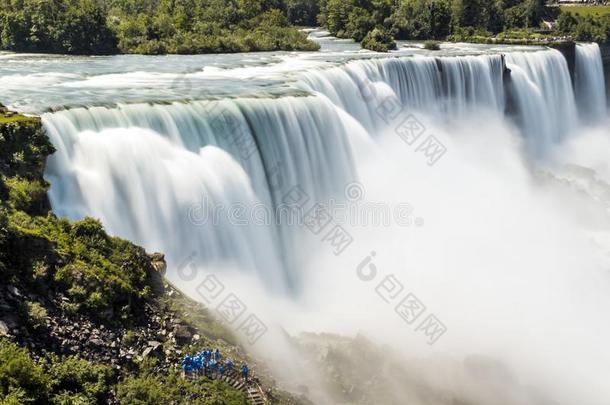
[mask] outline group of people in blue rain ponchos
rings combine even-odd
[[[186,355],[182,362],[182,368],[186,376],[191,374],[210,376],[215,372],[223,375],[227,372],[233,370],[234,365],[231,359],[222,360],[219,350],[206,349],[193,355]],[[249,376],[249,368],[245,363],[240,366],[240,374],[243,379],[247,381]]]

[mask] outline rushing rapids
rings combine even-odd
[[[43,123],[57,151],[48,161],[46,177],[51,182],[50,197],[55,213],[71,218],[98,217],[110,232],[167,255],[170,278],[196,298],[201,298],[196,287],[204,274],[217,274],[265,321],[290,331],[313,330],[368,334],[411,356],[440,355],[460,361],[473,353],[500,358],[518,375],[514,379],[508,371],[488,373],[486,381],[450,362],[412,369],[413,386],[431,386],[437,401],[421,399],[403,387],[409,384],[390,374],[383,376],[396,391],[386,403],[471,403],[548,404],[560,397],[563,404],[606,404],[610,398],[606,380],[610,355],[605,348],[610,332],[604,325],[594,337],[588,330],[610,307],[604,274],[591,245],[604,246],[604,232],[610,228],[602,189],[609,180],[605,155],[589,166],[589,139],[596,141],[596,152],[607,149],[607,111],[598,45],[578,45],[573,84],[565,58],[557,51],[521,49],[464,56],[411,55],[385,58],[335,57],[291,61],[272,55],[256,55],[253,65],[197,70],[191,64],[177,90],[162,87],[177,80],[167,71],[153,74],[130,71],[125,79],[108,67],[89,67],[86,73],[53,73],[44,78],[50,87],[33,89],[14,103],[19,106],[40,95],[45,102],[39,109],[69,105],[73,107],[43,114]],[[409,202],[410,226],[362,227],[352,223],[343,224],[354,240],[349,254],[324,250],[325,233],[313,224],[281,216],[287,198],[299,197],[309,208],[316,202],[333,201],[339,208],[366,202],[377,208]],[[380,297],[378,289],[352,275],[367,268],[376,273],[394,275],[448,326],[447,337],[430,347],[402,322]],[[419,141],[397,133],[404,117],[413,117],[425,127]],[[554,169],[566,163],[595,169],[592,178],[562,177]],[[431,135],[443,142],[446,153],[432,161],[419,142]],[[280,372],[286,378],[324,386],[301,367],[291,371],[289,363]],[[260,344],[280,352],[275,333],[270,332]],[[66,91],[75,98],[51,104],[53,90]],[[134,95],[118,90],[130,78],[136,81]],[[250,90],[230,94],[232,80]],[[315,403],[332,403],[320,388]],[[109,79],[114,92],[96,86]],[[94,77],[95,69],[104,71],[104,79]],[[175,98],[190,88],[195,94]],[[9,86],[12,78],[0,78]]]

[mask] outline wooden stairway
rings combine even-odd
[[[260,386],[255,382],[251,380],[247,382],[242,378],[237,370],[233,369],[222,374],[214,372],[211,377],[213,379],[218,379],[227,383],[233,387],[245,393],[250,404],[255,405],[266,405],[268,402]],[[207,378],[202,374],[193,373],[189,375],[185,375],[185,378],[196,380],[200,378]]]
[[[233,387],[242,391],[245,392],[249,401],[253,405],[263,405],[267,403],[266,399],[263,394],[259,385],[251,381],[245,382],[241,377],[238,371],[234,370],[231,370],[224,373],[224,375],[216,374],[212,376],[218,378],[222,381],[225,381]]]

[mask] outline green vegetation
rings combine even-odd
[[[203,379],[197,382],[186,381],[180,377],[177,357],[163,357],[165,366],[157,366],[152,354],[126,361],[121,369],[107,364],[109,339],[95,343],[94,347],[107,347],[98,352],[86,342],[69,351],[96,362],[66,354],[65,346],[56,333],[71,333],[57,326],[59,321],[74,325],[75,333],[91,333],[95,327],[114,335],[113,342],[141,354],[148,343],[139,341],[141,332],[150,329],[152,317],[173,319],[177,315],[166,307],[173,306],[186,313],[191,309],[183,296],[176,303],[158,287],[162,284],[159,273],[152,268],[151,259],[143,249],[123,240],[107,235],[98,221],[90,218],[71,223],[50,213],[46,195],[48,184],[41,178],[46,157],[54,150],[42,130],[39,119],[12,115],[0,123],[0,274],[4,282],[0,292],[0,333],[15,340],[0,338],[0,405],[45,404],[192,404],[211,405],[222,404],[241,405],[247,403],[244,393],[222,382]],[[199,325],[215,325],[212,333],[229,338],[228,334],[204,312],[196,317]],[[177,350],[172,342],[166,340],[163,349]],[[200,336],[200,343],[214,344],[204,336]],[[228,342],[220,346],[224,353],[229,352]],[[6,110],[0,105],[0,117],[6,116]]]
[[[598,15],[591,13],[582,14],[577,13],[573,14],[563,9],[557,20],[557,31],[564,35],[571,35],[575,40],[582,41],[593,41],[601,43],[610,42],[610,14]]]
[[[32,211],[31,207],[18,207],[26,210],[24,211],[13,210],[9,212],[6,242],[11,253],[4,259],[5,279],[18,278],[27,282],[33,282],[40,279],[40,275],[34,272],[37,263],[52,260],[54,267],[44,275],[45,281],[53,280],[65,293],[69,300],[64,309],[74,312],[83,310],[96,317],[117,322],[126,321],[138,311],[139,303],[151,295],[150,265],[149,260],[144,250],[118,238],[109,237],[103,230],[99,222],[92,219],[86,219],[72,224],[51,214],[47,216],[30,216],[25,211]]]
[[[3,339],[0,342],[0,396],[2,405],[30,403],[43,400],[48,398],[48,392],[49,380],[44,371],[30,356],[27,350],[7,341]]]
[[[432,51],[440,50],[440,42],[438,41],[433,40],[429,40],[424,42],[424,48],[428,50],[434,50]]]
[[[610,6],[547,7],[544,0],[362,0],[326,0],[321,3],[321,12],[318,19],[321,24],[327,27],[332,34],[342,38],[352,38],[357,41],[361,41],[374,29],[389,33],[394,39],[405,40],[442,40],[487,43],[505,43],[520,44],[541,43],[550,44],[556,41],[558,35],[571,37],[577,40],[585,41],[608,42],[610,38]],[[558,24],[557,29],[551,32],[542,22],[557,20]],[[377,47],[376,42],[369,39],[362,46],[366,48]]]
[[[569,13],[577,14],[584,17],[587,16],[603,16],[610,15],[610,5],[562,5],[560,7],[562,12]]]
[[[150,405],[183,404],[206,405],[244,405],[248,403],[245,394],[218,380],[202,379],[193,383],[181,378],[177,370],[173,369],[165,376],[159,376],[154,371],[154,361],[141,363],[138,368],[113,385],[116,375],[108,365],[96,364],[72,356],[62,357],[50,354],[38,360],[34,360],[27,350],[5,339],[0,339],[0,405],[47,404],[59,405],[72,404],[106,404],[113,395],[112,391],[116,390],[116,403],[128,405]]]
[[[91,364],[86,361],[71,356],[61,360],[58,356],[50,355],[38,361],[33,360],[27,350],[4,339],[0,339],[0,405],[14,404],[86,404],[103,403],[109,394],[112,372],[109,366]]]
[[[362,46],[363,48],[379,52],[387,52],[390,50],[396,49],[396,44],[393,39],[390,33],[382,29],[378,28],[374,28],[372,31],[368,32],[362,41]]]
[[[359,41],[374,28],[382,28],[390,32],[397,39],[445,39],[451,36],[458,38],[477,34],[488,37],[506,30],[528,27],[538,28],[546,11],[543,0],[509,0],[505,1],[489,0],[402,0],[395,2],[388,0],[376,0],[372,1],[360,0],[327,0],[318,20],[327,27],[331,33],[340,37],[349,37]]]
[[[163,405],[175,403],[180,404],[213,405],[221,404],[226,405],[244,405],[248,404],[247,398],[243,392],[232,389],[227,383],[217,380],[202,379],[196,382],[191,382],[180,378],[177,370],[172,370],[167,377],[158,376],[153,371],[152,364],[143,361],[137,374],[128,376],[119,383],[117,389],[117,396],[121,404],[138,405]]]
[[[0,49],[27,52],[43,52],[77,54],[102,54],[125,53],[152,54],[177,54],[293,50],[315,50],[319,47],[293,26],[325,25],[334,36],[362,41],[371,33],[364,45],[370,49],[392,49],[391,44],[381,38],[388,35],[398,40],[442,40],[499,43],[533,43],[551,40],[559,34],[579,40],[605,42],[609,40],[610,6],[546,6],[544,0],[229,0],[212,0],[205,2],[185,0],[0,0]],[[553,21],[558,19],[558,29],[552,32],[542,21]]]
[[[288,18],[292,24],[303,26],[317,26],[317,17],[320,11],[320,2],[317,0],[284,0],[284,7]]]
[[[317,44],[307,40],[306,35],[290,25],[290,21],[302,24],[311,23],[318,11],[316,2],[303,0],[290,0],[285,3],[271,0],[213,0],[206,2],[186,0],[0,0],[0,49],[24,52],[35,52],[81,54],[93,54],[132,53],[155,54],[176,53],[181,54],[286,50],[318,50]]]
[[[46,328],[46,320],[48,315],[47,311],[40,303],[36,302],[27,302],[26,304],[27,316],[29,325],[32,329],[37,331]]]

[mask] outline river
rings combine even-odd
[[[83,57],[0,53],[0,101],[22,112],[42,115],[43,124],[58,152],[49,158],[45,176],[51,184],[49,195],[55,214],[74,219],[90,216],[100,219],[109,232],[166,255],[169,278],[191,296],[219,310],[218,316],[234,327],[248,349],[269,359],[287,385],[307,383],[317,404],[332,402],[317,370],[285,343],[284,332],[314,331],[367,336],[408,359],[418,359],[417,366],[404,376],[383,376],[394,383],[379,403],[560,404],[605,404],[609,403],[610,328],[605,320],[610,309],[610,215],[610,131],[599,48],[594,44],[578,44],[574,84],[562,53],[548,48],[443,43],[441,51],[428,51],[416,42],[400,42],[398,51],[383,55],[361,50],[352,42],[332,38],[317,30],[309,34],[323,46],[317,53],[283,52],[227,55]],[[472,355],[501,362],[503,371],[472,368]],[[426,399],[412,387],[428,386]],[[255,331],[247,326],[254,320],[260,323]]]

